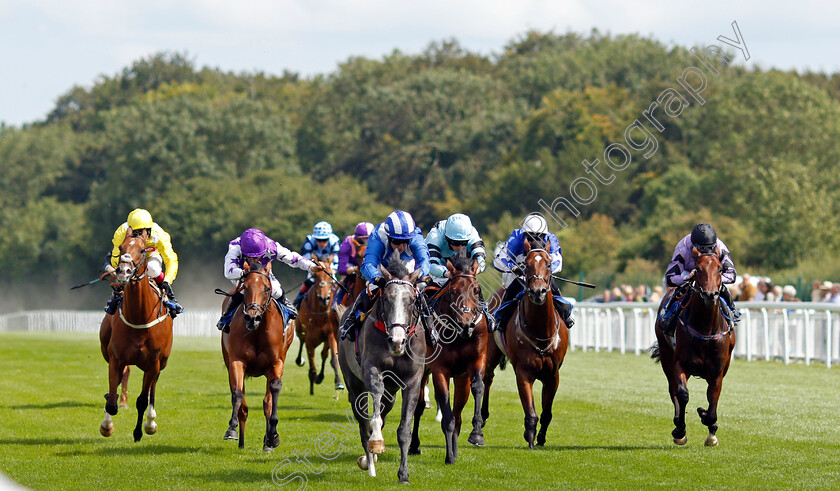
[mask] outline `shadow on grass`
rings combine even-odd
[[[35,437],[33,438],[8,438],[0,439],[0,446],[11,445],[42,446],[41,445],[51,446],[58,445],[78,445],[96,443],[105,439],[100,438],[78,438],[42,437]]]
[[[272,484],[272,476],[270,471],[256,471],[232,467],[224,470],[214,471],[205,473],[187,474],[182,474],[183,477],[211,483],[229,483],[233,484],[254,483],[261,483]]]
[[[157,445],[153,443],[146,444],[143,441],[118,447],[109,446],[104,448],[100,447],[92,451],[89,449],[78,449],[57,453],[57,455],[62,456],[94,455],[109,456],[150,456],[166,454],[186,454],[200,452],[200,447],[194,447],[170,445]]]
[[[90,402],[68,401],[59,401],[61,402],[56,402],[41,404],[8,405],[2,406],[2,407],[15,410],[36,409],[40,409],[42,410],[47,409],[70,408],[81,408],[85,407],[94,408],[100,407],[98,405]]]

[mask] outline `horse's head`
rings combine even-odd
[[[144,236],[138,236],[132,235],[126,237],[119,249],[119,262],[116,269],[116,276],[117,282],[123,285],[129,282],[132,278],[141,277],[145,273],[146,265],[147,250]]]
[[[465,339],[471,337],[474,329],[480,317],[482,310],[480,303],[480,286],[476,277],[479,269],[479,264],[477,260],[467,257],[465,251],[463,251],[446,262],[450,277],[444,303],[444,318],[456,324],[458,334]]]
[[[244,317],[247,331],[252,331],[258,328],[264,317],[270,301],[272,297],[272,290],[270,277],[271,267],[270,263],[264,268],[258,259],[249,259],[243,266],[244,274],[242,278],[242,292],[244,296]]]
[[[545,303],[550,291],[551,263],[550,252],[551,242],[546,243],[542,249],[542,243],[533,248],[528,240],[524,242],[526,257],[524,262],[525,266],[525,273],[526,291],[531,301],[537,305],[541,305]]]
[[[319,271],[312,274],[315,280],[313,287],[318,300],[324,307],[328,306],[332,297],[333,278],[331,269],[330,271]],[[324,266],[331,267],[333,259],[333,255],[315,255],[316,259]]]
[[[711,308],[717,304],[722,284],[722,276],[723,269],[719,258],[720,250],[716,247],[713,252],[700,253],[696,248],[692,249],[696,265],[696,272],[694,278],[694,285],[693,289],[698,292],[704,303],[707,308]]]
[[[352,243],[354,247],[355,253],[356,264],[361,265],[364,259],[364,255],[367,247],[368,239],[367,237],[363,237],[359,238],[351,238]]]
[[[388,348],[392,355],[399,356],[405,354],[409,334],[419,318],[419,313],[416,307],[417,291],[415,286],[422,273],[419,269],[413,272],[409,271],[405,262],[400,259],[399,252],[395,251],[392,255],[387,269],[380,264],[380,271],[387,282],[382,292],[380,311],[381,319],[384,324],[388,338]]]

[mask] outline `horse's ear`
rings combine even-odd
[[[719,246],[715,246],[715,253],[717,257],[720,257],[721,255],[721,251]]]
[[[384,266],[380,264],[379,269],[386,281],[390,281],[394,278],[393,277]]]
[[[267,262],[269,263],[265,266],[264,270],[266,274],[271,274],[272,262]]]
[[[251,267],[250,261],[247,261],[247,260],[243,262],[242,268],[245,273],[246,271],[246,273],[250,271]]]
[[[550,254],[551,252],[551,241],[547,238],[546,237],[544,244],[545,242],[545,248],[546,252]]]
[[[696,247],[692,247],[692,252],[693,256],[697,257],[700,256],[700,253]]]
[[[531,246],[530,242],[526,237],[524,240],[524,250],[526,254],[530,252],[532,247]]]
[[[478,271],[480,267],[479,261],[475,258],[473,258],[469,273],[474,276],[478,274]]]
[[[453,276],[456,272],[455,268],[452,263],[449,259],[447,259],[446,266],[449,272],[453,274]]]
[[[422,270],[421,269],[417,269],[408,276],[408,281],[415,284],[422,274]]]

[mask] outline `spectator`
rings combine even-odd
[[[819,281],[815,281],[816,285],[812,293],[812,302],[825,302],[829,301],[830,295],[830,291],[833,285],[830,281],[825,281],[820,284]]]
[[[768,288],[770,289],[766,295],[765,300],[771,302],[781,301],[783,290],[782,286],[778,285],[774,285],[768,284]]]
[[[624,285],[622,286],[623,294],[623,298],[622,300],[626,302],[633,302],[635,298],[634,293],[634,288],[629,285]]]
[[[741,294],[741,290],[738,286],[734,284],[729,284],[731,285],[726,285],[729,289],[731,298],[739,298],[740,294]]]
[[[608,303],[613,300],[612,299],[611,291],[609,289],[605,289],[603,293],[596,301],[602,303]]]
[[[657,304],[661,301],[663,293],[663,287],[659,285],[653,287],[651,295],[650,294],[649,301],[652,302],[657,303]]]
[[[644,285],[638,285],[635,290],[635,301],[640,302],[645,302],[649,301],[648,288]]]
[[[826,301],[836,304],[840,304],[840,283],[834,283],[829,291],[829,295]]]
[[[612,289],[612,300],[610,300],[614,302],[618,302],[622,301],[622,294],[621,289],[617,286]]]
[[[782,290],[782,301],[789,302],[797,302],[801,300],[796,297],[796,288],[792,285],[785,285]]]
[[[742,301],[753,301],[756,294],[757,290],[756,286],[751,284],[751,278],[749,274],[745,274],[742,276],[741,289],[741,293],[737,300]]]
[[[769,289],[768,284],[764,279],[760,279],[757,284],[757,290],[753,300],[757,302],[762,301],[767,301],[766,297]]]

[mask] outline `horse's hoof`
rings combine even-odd
[[[228,429],[225,434],[223,438],[225,440],[236,440],[238,439],[238,435],[236,430],[234,429]]]
[[[158,428],[157,423],[153,421],[144,425],[144,430],[147,435],[151,435],[155,434]]]
[[[297,358],[295,361],[295,364],[299,367],[300,367],[304,366],[304,362],[301,358]]]
[[[100,429],[99,427],[100,432],[103,437],[111,437],[114,432],[114,427],[115,426],[111,425],[108,427],[100,426]]]
[[[372,441],[374,440],[369,440],[368,445],[368,450],[370,453],[377,454],[384,453],[385,447],[384,440]]]
[[[705,446],[718,446],[719,442],[715,435],[711,434],[710,433],[705,441]]]
[[[687,441],[687,436],[683,436],[682,438],[674,438],[673,440],[675,444],[680,445],[685,445]]]
[[[316,384],[320,384],[323,382],[324,378],[324,376],[322,375],[320,375],[315,378],[315,382]]]
[[[120,403],[119,408],[120,409],[128,409],[129,407],[127,403]]]
[[[360,469],[364,471],[367,471],[369,467],[367,457],[366,455],[361,455],[357,460],[357,464]]]
[[[422,453],[420,448],[418,447],[416,448],[409,448],[408,453],[408,455],[421,455]]]
[[[267,445],[264,445],[263,450],[265,452],[272,452],[274,451],[274,447],[271,447]]]
[[[484,440],[483,435],[475,433],[474,433],[470,435],[467,442],[475,446],[482,447],[483,447],[485,443]]]
[[[445,459],[445,464],[448,465],[452,465],[456,463],[456,458],[452,457],[453,458],[447,457]]]
[[[335,385],[335,390],[345,390],[345,386],[343,384],[339,383]]]

